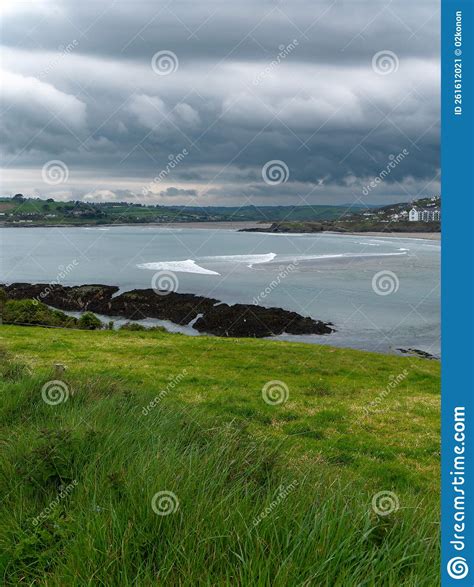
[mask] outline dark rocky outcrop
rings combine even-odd
[[[171,321],[177,324],[185,325],[192,321],[201,313],[210,311],[219,300],[188,294],[183,294],[172,292],[165,292],[161,295],[152,289],[130,290],[107,301],[103,300],[96,300],[93,305],[93,311],[104,314],[121,316],[135,320],[147,317]]]
[[[118,287],[95,284],[72,287],[50,284],[39,284],[15,283],[8,286],[2,286],[10,299],[34,299],[59,309],[70,311],[95,311],[95,306],[108,301],[119,289]]]
[[[419,349],[411,348],[398,348],[397,350],[402,353],[421,358],[432,360],[439,360],[439,357],[438,357],[427,352]]]
[[[333,325],[289,311],[278,308],[265,308],[257,305],[243,304],[228,305],[215,299],[195,295],[172,292],[156,292],[152,289],[133,290],[117,295],[118,287],[95,284],[69,287],[58,285],[15,283],[4,287],[9,299],[36,299],[55,308],[72,311],[89,311],[111,316],[120,316],[134,320],[149,318],[168,320],[181,325],[186,325],[195,320],[192,326],[199,331],[219,336],[240,337],[266,337],[283,333],[294,334],[328,334],[334,331]]]
[[[325,230],[332,230],[332,225],[328,223],[305,221],[301,221],[297,222],[275,222],[268,226],[239,229],[239,232],[252,232],[275,233],[317,233],[322,232]]]
[[[334,331],[329,322],[325,323],[308,317],[304,317],[296,313],[278,308],[265,308],[260,306],[241,304],[237,304],[230,306],[226,304],[220,304],[204,314],[193,324],[196,330],[221,336],[240,337],[266,337],[283,333],[294,334],[328,334]]]

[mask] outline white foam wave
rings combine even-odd
[[[347,253],[333,254],[313,255],[309,255],[293,256],[289,259],[282,259],[280,260],[286,262],[293,261],[306,261],[326,259],[347,258],[347,259],[354,258],[373,258],[384,257],[401,256],[406,255],[406,252],[398,252],[396,253]]]
[[[203,257],[199,259],[201,260],[219,262],[231,262],[250,263],[255,264],[262,263],[266,263],[272,261],[276,257],[276,253],[271,252],[266,254],[258,254],[236,255],[229,255],[217,256]]]
[[[178,232],[182,232],[183,230],[182,228],[168,227],[166,227],[154,225],[155,226],[149,226],[141,228],[142,231],[147,231],[151,230],[161,232],[173,232],[171,233]]]
[[[159,271],[159,270],[168,271],[200,274],[207,275],[220,275],[218,272],[210,270],[200,266],[193,259],[189,259],[181,261],[175,261],[155,262],[138,264],[137,267],[150,270]]]
[[[371,239],[370,242],[376,244],[384,244],[384,245],[388,244],[387,241],[390,237],[389,237],[384,240]],[[391,240],[393,240],[392,238]]]
[[[210,262],[217,263],[230,262],[246,264],[250,269],[254,265],[267,263],[271,264],[280,263],[284,263],[325,260],[330,259],[373,258],[402,256],[407,254],[406,249],[400,249],[401,252],[385,253],[346,253],[332,254],[310,255],[281,255],[275,261],[276,253],[248,255],[233,255],[204,257],[197,259],[201,262]],[[195,260],[188,259],[181,261],[170,261],[154,262],[138,264],[138,268],[156,271],[162,270],[167,271],[202,274],[203,275],[220,275],[220,273],[197,264]]]
[[[322,235],[323,233],[294,233],[295,232],[289,233],[280,233],[267,232],[263,233],[258,233],[260,236],[265,237],[270,236],[285,237],[289,238],[290,237],[302,237],[300,236],[307,237],[318,237]],[[324,233],[326,236],[327,234],[328,233]]]
[[[236,255],[230,255],[216,256],[204,257],[199,260],[208,261],[217,263],[221,262],[228,263],[241,263],[245,264],[251,269],[253,265],[258,264],[269,263],[276,257],[276,253],[271,252],[266,254],[258,254]]]

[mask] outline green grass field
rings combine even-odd
[[[7,585],[216,585],[431,586],[439,584],[439,366],[437,362],[295,343],[175,335],[159,332],[89,331],[0,326],[2,443],[1,492],[4,509],[0,543],[3,582]],[[52,366],[59,363],[67,367],[64,373]]]
[[[9,224],[20,220],[24,222],[28,220],[37,225],[69,225],[137,223],[155,222],[226,221],[266,221],[289,220],[328,220],[337,219],[360,208],[358,206],[338,205],[267,206],[210,206],[206,207],[196,206],[148,206],[135,203],[118,202],[98,203],[78,201],[67,202],[24,197],[20,199],[0,197],[0,221]]]

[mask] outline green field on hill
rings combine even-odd
[[[192,337],[161,332],[87,331],[4,325],[0,328],[1,370],[1,491],[4,510],[0,541],[3,584],[10,585],[322,585],[333,586],[412,585],[429,587],[439,584],[439,362],[305,344],[263,340]]]
[[[56,201],[51,198],[44,200],[37,198],[30,198],[19,194],[13,198],[0,197],[0,224],[5,225],[47,226],[66,225],[136,224],[178,222],[261,221],[294,220],[327,220],[338,219],[365,208],[359,205],[312,205],[290,206],[170,206],[141,204],[139,195],[136,202],[114,202]]]

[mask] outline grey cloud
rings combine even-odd
[[[3,95],[3,151],[6,167],[2,191],[19,191],[18,176],[26,188],[46,197],[53,189],[35,181],[44,163],[52,158],[64,160],[70,170],[67,192],[76,197],[105,198],[108,192],[132,198],[165,169],[164,178],[151,197],[169,197],[186,204],[192,199],[233,204],[248,196],[256,203],[303,203],[300,198],[346,202],[383,169],[390,157],[407,148],[410,154],[397,166],[370,200],[401,200],[424,190],[426,185],[437,191],[439,163],[439,11],[437,2],[326,2],[266,2],[259,5],[246,0],[236,3],[176,2],[167,8],[165,3],[123,2],[100,11],[95,3],[40,2],[30,11],[6,11],[3,40],[7,83]],[[274,189],[262,182],[261,167],[270,159],[282,159],[290,168],[290,180]],[[179,60],[178,71],[169,75],[157,76],[150,65],[153,54],[160,49],[174,50]],[[372,55],[385,48],[397,53],[398,71],[382,76],[372,69]],[[170,170],[168,162],[185,148],[188,154]],[[295,38],[299,43],[283,57],[278,53]]]
[[[195,197],[197,194],[196,190],[190,189],[181,189],[173,187],[170,187],[165,190],[160,192],[159,195],[163,197],[189,196]]]
[[[353,62],[361,59],[369,48],[379,48],[381,37],[387,47],[398,46],[403,56],[412,54],[436,56],[438,48],[439,3],[425,0],[415,3],[408,0],[388,1],[320,0],[314,3],[308,0],[283,2],[243,0],[231,3],[209,0],[197,3],[191,0],[174,2],[136,2],[106,3],[100,8],[93,2],[81,3],[71,0],[60,2],[38,2],[36,8],[10,14],[9,23],[4,32],[4,44],[15,47],[22,46],[32,49],[43,48],[55,51],[69,40],[79,37],[83,52],[113,58],[141,59],[150,56],[158,49],[168,48],[190,61],[204,59],[214,60],[225,58],[230,52],[235,60],[259,59],[274,55],[279,45],[295,38],[300,39],[300,58],[310,62],[325,60],[329,62]],[[401,37],[410,41],[400,44]],[[433,42],[425,43],[429,35]]]

